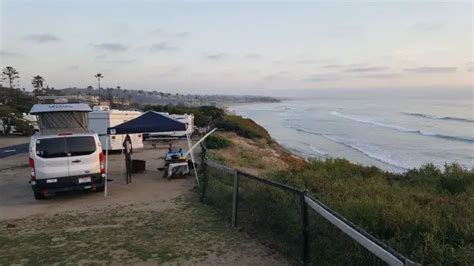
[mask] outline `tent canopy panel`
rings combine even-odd
[[[154,111],[149,111],[136,118],[126,122],[113,127],[108,128],[107,133],[111,135],[118,134],[126,134],[147,133],[160,132],[177,131],[181,131],[186,130],[186,125],[179,121],[167,116]]]

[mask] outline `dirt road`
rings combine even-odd
[[[271,249],[260,244],[246,235],[230,228],[227,222],[211,208],[198,202],[194,178],[167,180],[162,178],[162,172],[156,171],[162,164],[163,149],[138,149],[132,158],[147,160],[147,170],[143,173],[134,175],[130,185],[126,185],[120,173],[121,163],[121,154],[111,154],[109,160],[109,178],[114,179],[109,184],[109,193],[107,197],[97,192],[64,194],[42,201],[36,201],[29,186],[29,169],[27,165],[27,153],[0,159],[0,265],[16,263],[23,264],[83,263],[130,264],[185,264],[272,265],[288,264],[285,260]]]

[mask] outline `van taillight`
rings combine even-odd
[[[31,171],[31,180],[35,180],[36,179],[35,166],[34,160],[31,158],[29,158],[29,164]]]
[[[100,173],[103,174],[105,173],[105,160],[103,152],[101,152],[99,153],[100,169]]]

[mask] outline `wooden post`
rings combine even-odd
[[[305,193],[301,193],[300,196],[301,211],[302,227],[302,264],[305,265],[309,265],[309,239],[308,218],[308,207],[305,201],[304,197]]]
[[[237,224],[237,218],[238,204],[238,200],[239,182],[239,173],[237,170],[234,176],[233,193],[232,218],[232,227],[235,227]]]

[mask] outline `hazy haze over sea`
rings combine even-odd
[[[429,163],[441,166],[446,162],[457,162],[468,168],[474,168],[474,116],[472,95],[470,91],[462,93],[445,93],[438,95],[434,92],[427,91],[423,93],[399,94],[383,93],[357,93],[349,95],[343,93],[308,97],[307,99],[287,100],[280,103],[265,103],[233,106],[232,108],[236,113],[250,118],[266,128],[274,139],[292,151],[306,157],[342,157],[358,163],[377,166],[386,170],[399,172]]]

